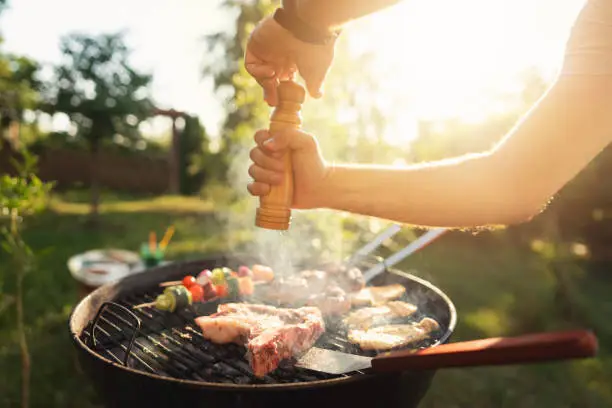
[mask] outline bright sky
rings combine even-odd
[[[480,115],[491,105],[487,97],[491,91],[511,90],[515,76],[521,69],[534,65],[550,74],[558,68],[568,31],[584,0],[406,0],[399,5],[356,23],[345,32],[358,50],[376,49],[375,63],[380,76],[381,94],[402,102],[402,109],[411,110],[410,116],[455,116],[472,117]],[[222,110],[212,93],[211,82],[201,77],[201,63],[207,57],[200,38],[208,32],[231,27],[231,17],[217,9],[218,0],[108,0],[101,2],[74,0],[10,0],[10,7],[0,22],[6,49],[49,62],[57,61],[59,36],[74,30],[97,32],[129,29],[136,65],[154,74],[154,95],[159,105],[188,111],[199,115],[209,131],[216,132]]]

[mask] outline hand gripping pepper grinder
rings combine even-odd
[[[271,187],[271,191],[265,196],[260,196],[260,205],[256,213],[256,226],[267,229],[278,230],[288,230],[291,219],[291,209],[293,197],[293,176],[291,155],[289,151],[284,155],[285,169],[282,183]],[[306,96],[304,87],[292,81],[282,81],[278,87],[279,103],[271,114],[269,130],[272,134],[276,131],[290,128],[297,129],[301,128],[302,121],[300,110]]]

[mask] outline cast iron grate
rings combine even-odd
[[[315,381],[364,374],[359,371],[338,376],[315,372],[293,366],[291,361],[284,362],[274,371],[262,378],[257,378],[252,374],[246,356],[246,348],[235,344],[225,345],[217,345],[204,338],[194,320],[198,316],[214,313],[219,302],[212,302],[182,309],[171,313],[157,310],[153,308],[131,309],[135,305],[153,301],[161,290],[154,289],[147,292],[130,294],[102,305],[96,317],[81,334],[81,340],[93,350],[108,359],[136,370],[173,378],[217,383],[238,384],[283,384]],[[326,321],[326,331],[318,340],[316,346],[334,350],[366,355],[363,351],[348,342],[339,325],[333,321]],[[429,347],[435,343],[437,337],[432,335],[432,339],[413,346],[417,348]],[[418,320],[421,316],[413,316],[410,320]]]

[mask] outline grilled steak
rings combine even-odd
[[[362,350],[387,350],[408,345],[425,339],[429,337],[431,332],[436,331],[439,327],[438,323],[434,320],[430,318],[424,318],[419,323],[395,325],[388,325],[362,330],[360,329],[350,330],[348,334],[348,340],[352,343],[359,345]]]
[[[373,287],[362,288],[359,292],[351,295],[351,299],[353,307],[366,306],[377,306],[398,298],[402,296],[406,291],[405,286],[398,284],[392,284],[392,285]]]
[[[306,307],[295,309],[278,308],[271,306],[240,303],[219,304],[217,313],[209,316],[202,316],[195,319],[196,324],[201,328],[204,337],[215,343],[237,343],[246,346],[248,351],[247,356],[255,376],[261,377],[274,370],[282,360],[299,355],[311,347],[325,330],[324,322],[320,310],[314,307]]]
[[[345,318],[343,320],[344,325],[351,329],[362,329],[364,330],[376,325],[389,324],[395,319],[408,317],[415,313],[417,309],[416,305],[401,301],[391,301],[382,306],[361,308],[352,312]]]

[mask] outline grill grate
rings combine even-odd
[[[96,317],[81,334],[81,340],[94,351],[116,363],[125,365],[137,370],[175,378],[216,383],[239,384],[276,384],[306,382],[358,375],[364,375],[360,371],[342,375],[332,375],[316,372],[293,366],[290,361],[284,362],[275,370],[262,378],[257,378],[252,374],[246,356],[246,348],[235,344],[217,345],[204,338],[194,320],[197,316],[214,313],[219,303],[215,302],[186,308],[170,313],[151,308],[131,309],[135,305],[153,301],[161,291],[157,288],[147,292],[131,294],[104,304]],[[318,347],[364,355],[358,347],[349,343],[336,322],[326,321],[326,331],[315,344]],[[416,345],[417,348],[428,347],[435,343],[436,335],[430,340]],[[414,316],[409,320],[420,319],[420,316]]]

